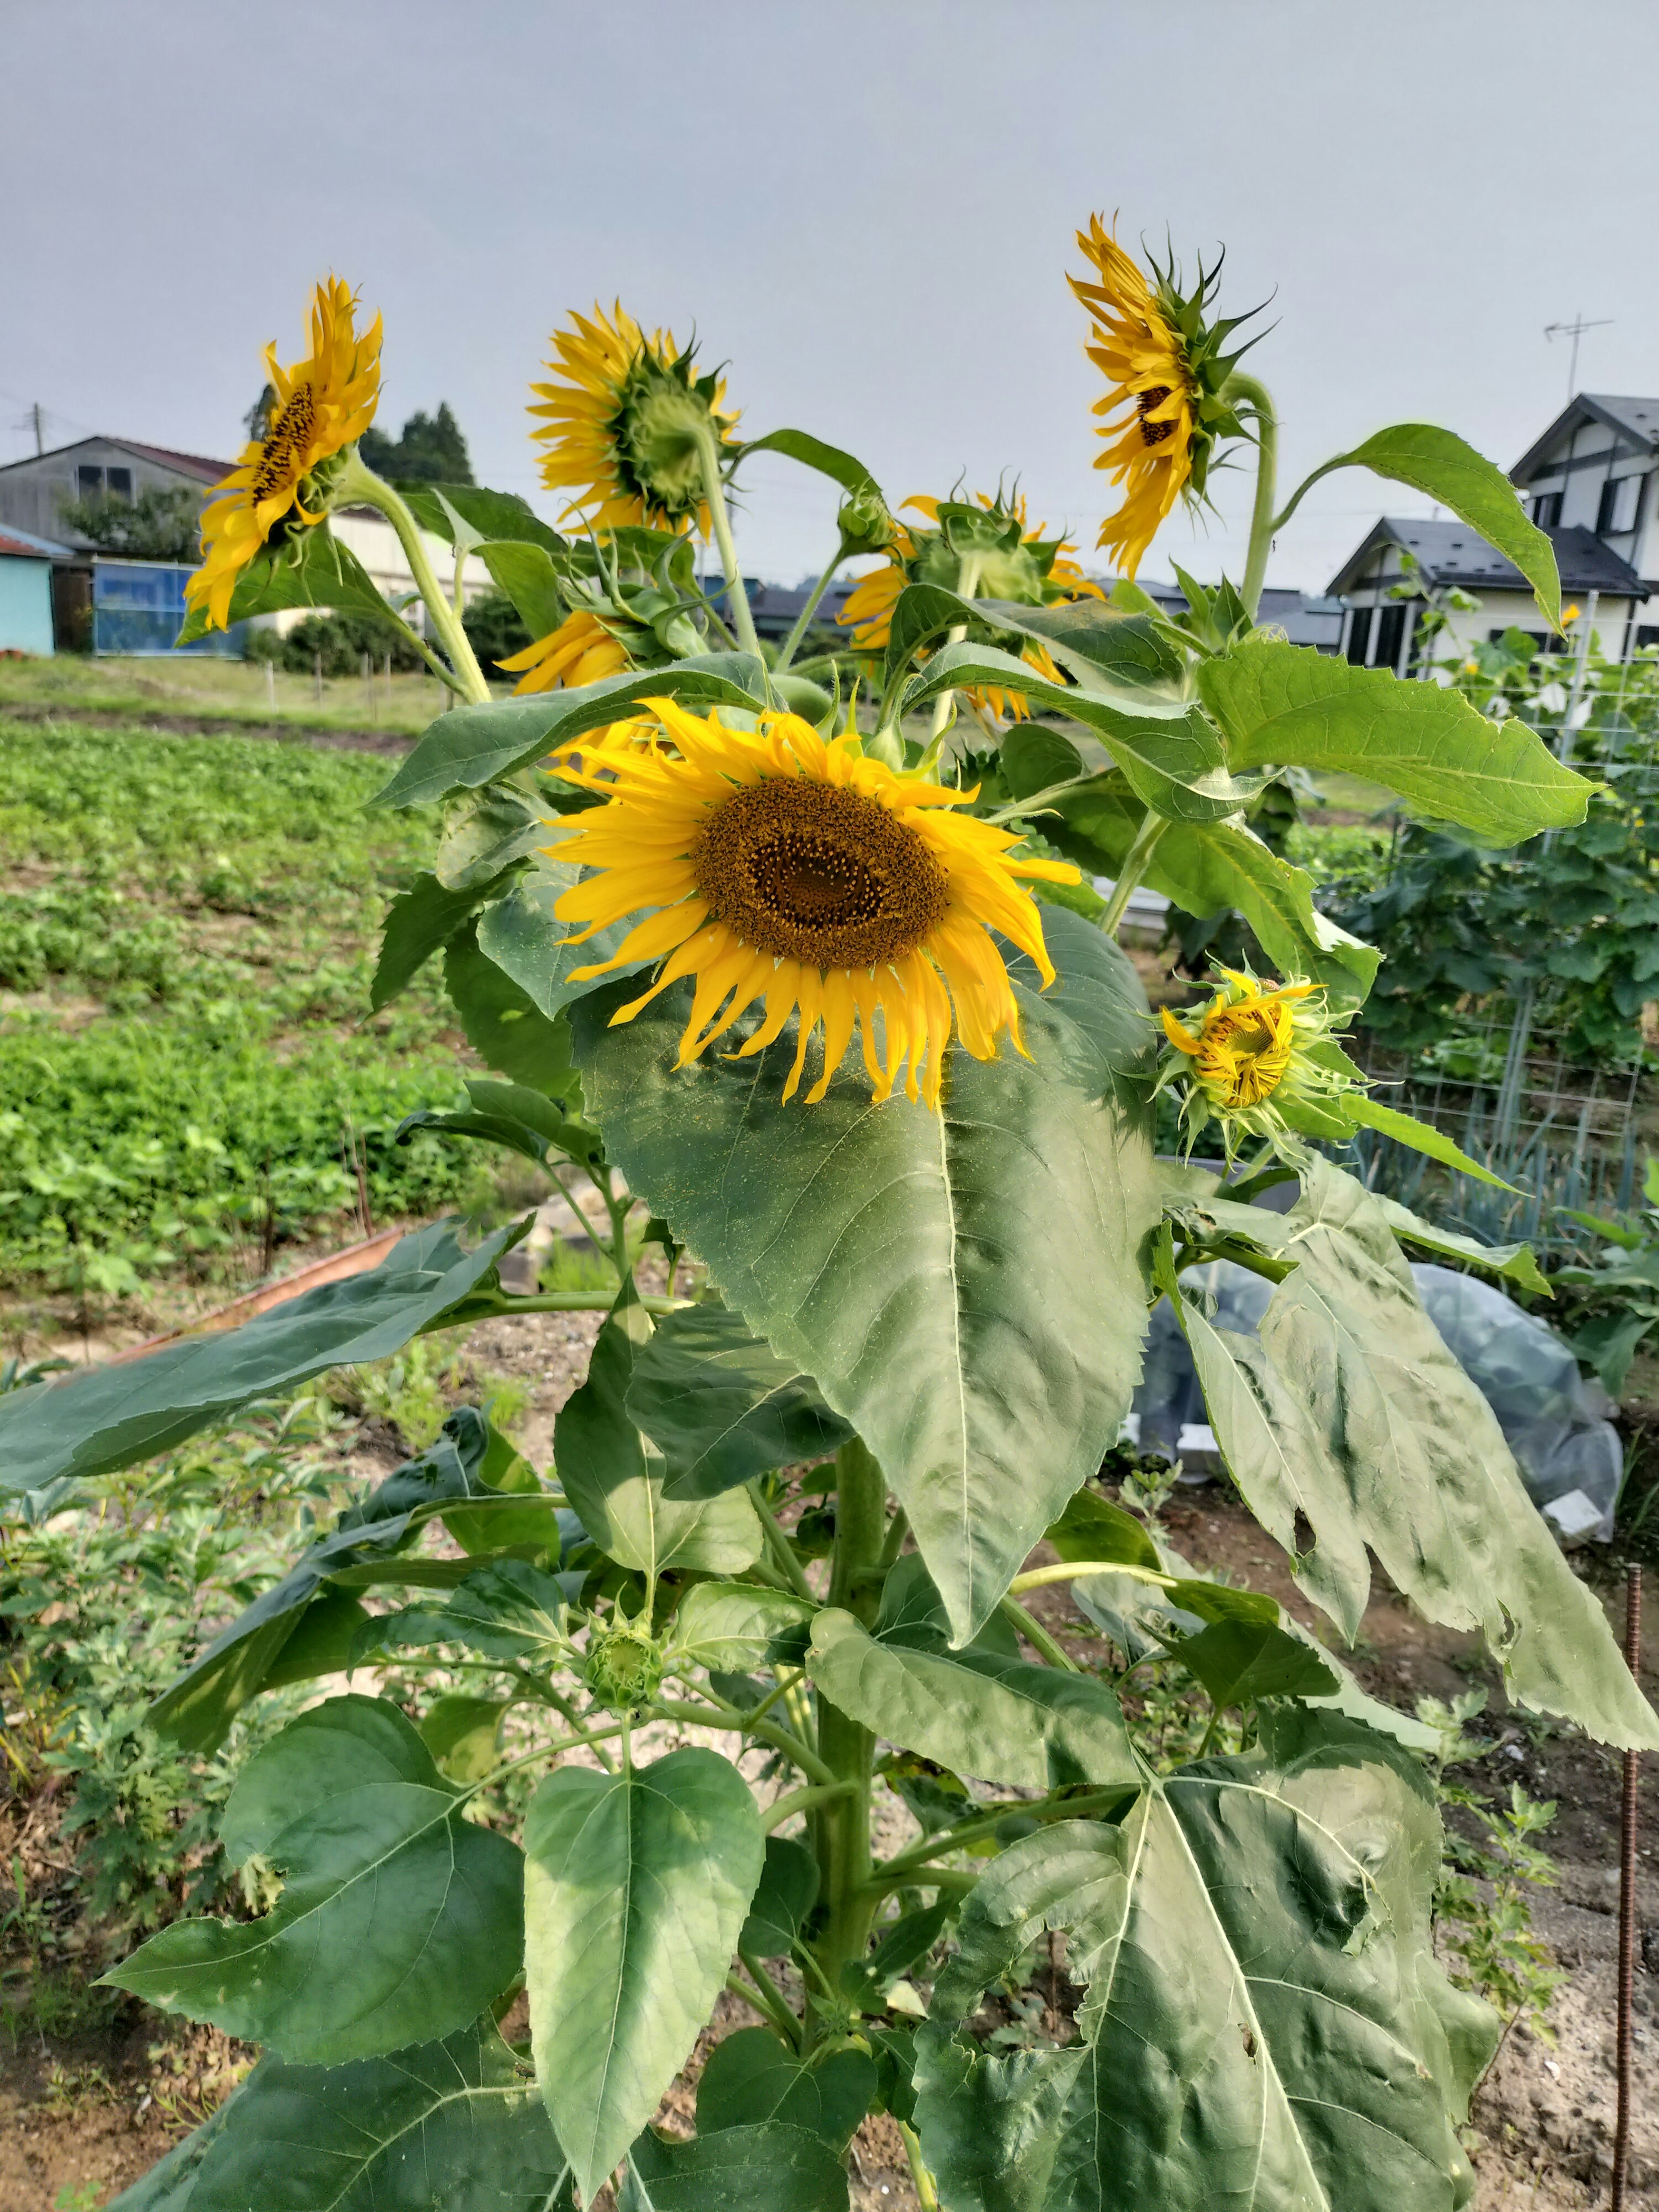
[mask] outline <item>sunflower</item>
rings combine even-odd
[[[1247,434],[1224,389],[1243,349],[1224,354],[1224,341],[1243,319],[1206,320],[1219,270],[1200,267],[1198,286],[1184,297],[1177,289],[1173,264],[1149,279],[1095,216],[1076,240],[1100,280],[1067,279],[1096,325],[1088,353],[1112,387],[1091,411],[1109,420],[1099,434],[1111,442],[1096,461],[1123,490],[1122,504],[1102,523],[1097,544],[1117,556],[1123,574],[1132,580],[1156,532],[1181,495],[1203,496],[1211,451],[1218,439]]]
[[[543,483],[548,489],[574,493],[566,510],[599,531],[645,524],[678,532],[690,527],[708,535],[701,438],[711,432],[718,451],[738,418],[722,410],[725,384],[714,375],[694,377],[692,349],[682,350],[672,334],[657,331],[648,338],[617,302],[608,318],[596,303],[592,319],[573,313],[571,330],[555,332],[548,369],[556,381],[532,385],[542,401],[528,410],[546,422],[532,436],[547,447],[541,462]]]
[[[978,596],[1039,606],[1104,595],[1073,558],[1076,550],[1066,539],[1047,540],[1042,525],[1029,529],[1024,495],[1010,500],[976,493],[979,509],[918,495],[904,503],[927,517],[932,531],[896,523],[886,564],[860,580],[836,618],[854,629],[853,647],[860,653],[879,653],[889,642],[894,606],[907,585],[921,580],[957,589],[966,581]],[[1010,720],[1024,719],[1029,710],[1020,695],[999,689],[971,690],[969,695],[981,707]],[[1058,686],[1065,680],[1045,647],[1027,639],[1019,642],[1020,657],[1044,680]]]
[[[1212,1117],[1221,1123],[1229,1158],[1241,1131],[1276,1140],[1292,1125],[1329,1134],[1337,1101],[1364,1086],[1330,1040],[1340,1021],[1329,1014],[1322,988],[1300,978],[1279,984],[1265,983],[1248,971],[1217,968],[1218,988],[1194,1029],[1165,1008],[1159,1016],[1170,1050],[1157,1085],[1160,1090],[1178,1079],[1187,1085],[1182,1112],[1190,1144]]]
[[[823,1028],[823,1070],[806,1102],[821,1101],[858,1028],[873,1098],[885,1101],[902,1072],[906,1095],[939,1109],[945,1049],[954,1028],[973,1057],[992,1059],[1005,1030],[1022,1052],[1018,1007],[994,928],[1030,957],[1046,986],[1054,981],[1037,908],[1021,878],[1074,884],[1079,872],[1066,863],[1008,857],[1018,839],[978,818],[953,812],[973,797],[894,772],[862,751],[854,734],[826,741],[806,722],[787,714],[764,714],[753,731],[738,731],[655,699],[646,702],[671,744],[622,749],[560,773],[608,799],[551,850],[592,872],[559,898],[556,915],[580,927],[573,944],[630,915],[642,915],[611,958],[574,972],[584,980],[641,960],[664,961],[650,988],[617,1011],[612,1024],[625,1023],[681,977],[696,979],[677,1064],[689,1066],[761,1001],[764,1016],[734,1057],[759,1054],[799,1014],[799,1042],[782,1097],[796,1093],[813,1032]]]
[[[316,287],[311,308],[311,355],[288,371],[278,365],[274,343],[264,349],[268,375],[274,396],[264,437],[246,446],[238,466],[215,489],[226,495],[210,502],[201,520],[204,559],[186,586],[187,605],[205,607],[210,627],[226,628],[235,580],[281,523],[288,529],[313,526],[325,519],[326,504],[309,512],[305,500],[317,497],[317,489],[306,482],[322,464],[358,439],[373,421],[379,397],[380,318],[359,338],[353,325],[357,297],[341,279],[331,277]]]
[[[571,613],[556,630],[495,665],[506,672],[525,672],[514,689],[517,695],[539,693],[563,684],[576,688],[624,670],[630,664],[627,649],[592,612],[580,609]]]

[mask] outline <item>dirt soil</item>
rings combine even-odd
[[[1534,1892],[1534,1923],[1568,1977],[1553,2002],[1554,2047],[1517,2028],[1476,2100],[1469,2137],[1480,2187],[1475,2212],[1577,2212],[1606,2203],[1613,2135],[1620,1763],[1614,1755],[1531,1717],[1512,1717],[1474,1638],[1424,1624],[1379,1575],[1352,1663],[1365,1687],[1401,1706],[1425,1693],[1449,1698],[1475,1685],[1492,1692],[1485,1726],[1501,1740],[1492,1765],[1561,1808],[1544,1842],[1560,1868],[1559,1887]],[[55,2039],[33,2033],[0,2042],[0,2212],[93,2212],[137,2178],[225,2094],[252,2054],[221,2037],[129,2004],[106,2032]],[[1641,1866],[1630,2212],[1659,2212],[1659,1761],[1649,1760],[1641,1780]],[[534,1463],[547,1464],[556,1412],[583,1377],[597,1315],[539,1315],[486,1322],[471,1333],[468,1352],[480,1368],[523,1379],[530,1401],[517,1433]],[[1179,1492],[1167,1516],[1171,1539],[1195,1565],[1224,1568],[1273,1595],[1311,1626],[1318,1621],[1291,1581],[1283,1556],[1226,1491],[1213,1484]],[[854,2142],[854,2212],[918,2212],[899,2133],[886,2118],[866,2122]],[[706,2038],[664,2101],[659,2123],[678,2134],[690,2131]],[[1048,1626],[1079,1620],[1063,1583],[1033,1591],[1026,1601]],[[1650,1574],[1643,1686],[1659,1694],[1659,1609]],[[1623,1632],[1623,1582],[1579,1554],[1620,1635]],[[392,1440],[364,1435],[363,1474],[383,1474]],[[722,2000],[721,2030],[748,2020],[737,2000]]]

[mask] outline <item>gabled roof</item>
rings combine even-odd
[[[1583,392],[1577,395],[1509,472],[1512,481],[1523,484],[1530,480],[1552,447],[1577,426],[1590,422],[1600,422],[1639,450],[1659,451],[1659,398]]]
[[[153,465],[195,479],[205,484],[213,484],[228,474],[235,465],[232,462],[157,447],[121,438],[100,434],[0,466],[0,472],[33,466],[40,460],[70,453],[89,445],[111,446],[144,459]]]
[[[9,525],[0,527],[0,555],[59,561],[72,561],[75,556],[71,548]]]
[[[1455,520],[1381,518],[1330,582],[1333,595],[1351,592],[1377,548],[1393,543],[1414,553],[1429,586],[1456,585],[1466,588],[1511,591],[1530,594],[1531,586],[1513,564],[1466,525]],[[1647,593],[1635,570],[1586,527],[1547,529],[1553,545],[1563,590],[1571,592],[1597,592],[1640,599]]]

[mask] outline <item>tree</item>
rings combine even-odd
[[[63,526],[90,540],[100,551],[131,558],[164,561],[194,562],[198,558],[199,507],[198,495],[186,485],[170,489],[150,487],[130,500],[100,493],[61,505],[59,512]]]
[[[362,438],[360,449],[365,463],[380,475],[392,480],[471,485],[474,483],[466,442],[448,402],[441,402],[434,416],[418,410],[406,419],[400,436],[396,441],[373,426]]]

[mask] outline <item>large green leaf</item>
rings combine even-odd
[[[568,542],[537,516],[522,496],[471,485],[402,483],[397,488],[423,529],[447,540],[475,547],[492,540],[537,544],[551,555],[568,552]]]
[[[866,2052],[848,2046],[805,2062],[768,2028],[754,2027],[726,2035],[710,2054],[698,2084],[696,2114],[699,2134],[775,2121],[804,2128],[842,2153],[877,2096],[877,2066]]]
[[[1281,1217],[1261,1210],[1257,1233],[1298,1263],[1275,1291],[1261,1322],[1260,1347],[1211,1328],[1184,1298],[1176,1309],[1191,1340],[1218,1441],[1250,1509],[1289,1550],[1308,1592],[1352,1633],[1369,1587],[1368,1545],[1394,1583],[1431,1620],[1483,1632],[1518,1702],[1572,1718],[1599,1741],[1631,1747],[1659,1747],[1659,1722],[1626,1669],[1598,1600],[1573,1574],[1525,1490],[1495,1417],[1425,1312],[1383,1208],[1353,1179],[1316,1157],[1297,1206]]]
[[[514,1083],[558,1097],[574,1089],[568,1025],[544,1013],[528,993],[481,948],[477,921],[467,921],[448,942],[444,962],[444,984],[469,1042],[482,1058]]]
[[[707,1582],[690,1588],[673,1620],[671,1650],[675,1660],[708,1669],[740,1674],[771,1662],[773,1650],[781,1638],[805,1644],[804,1632],[817,1610],[815,1603],[793,1593],[739,1582]]]
[[[757,1559],[764,1541],[761,1524],[748,1495],[740,1491],[701,1501],[677,1502],[665,1496],[665,1461],[654,1444],[635,1427],[626,1410],[626,1399],[636,1364],[651,1339],[653,1325],[630,1276],[600,1330],[589,1361],[587,1379],[558,1413],[555,1436],[556,1461],[564,1492],[594,1543],[618,1564],[654,1577],[671,1568],[732,1575]]]
[[[510,864],[526,857],[536,847],[548,843],[551,830],[545,808],[533,805],[523,793],[509,786],[486,785],[473,800],[452,811],[441,833],[434,863],[437,879],[447,890],[459,891],[477,885],[487,885]]]
[[[577,925],[559,919],[555,911],[558,899],[579,881],[580,871],[544,853],[480,917],[477,933],[478,947],[524,992],[543,1015],[552,1018],[568,1004],[610,979],[574,981],[573,972],[586,966],[604,964],[619,947],[632,925],[629,920],[610,924],[578,945],[567,943]],[[614,974],[635,974],[642,963],[631,963]]]
[[[337,2067],[305,2066],[265,2059],[211,2119],[163,2163],[187,2166],[181,2154],[194,2154],[185,2194],[161,2197],[143,2193],[162,2168],[116,2201],[124,2212],[574,2212],[562,2161],[530,2075],[487,2019],[441,2041]]]
[[[965,643],[948,646],[933,657],[904,691],[903,711],[914,712],[948,689],[981,684],[1018,689],[1036,711],[1064,713],[1088,727],[1109,750],[1130,788],[1141,802],[1173,821],[1211,823],[1232,816],[1257,793],[1260,779],[1243,785],[1229,773],[1219,734],[1198,708],[1157,717],[1128,713],[1083,690],[1049,684],[1014,657],[989,647]]]
[[[1143,990],[1127,955],[1078,917],[1051,908],[1044,920],[1060,981],[1041,996],[1024,962],[1014,967],[1029,1060],[1006,1049],[989,1064],[953,1053],[942,1115],[899,1098],[872,1106],[864,1077],[845,1065],[819,1105],[781,1103],[793,1041],[739,1064],[712,1055],[682,1071],[673,1066],[690,987],[676,987],[624,1028],[606,1025],[623,991],[592,995],[572,1010],[585,1097],[628,1182],[706,1262],[730,1307],[806,1374],[883,1462],[960,1638],[970,1637],[994,1610],[1027,1553],[1115,1437],[1138,1375],[1146,1314],[1139,1250],[1158,1212],[1145,1082],[1151,1035]]]
[[[1074,677],[1081,690],[1098,694],[1121,688],[1129,692],[1174,696],[1184,675],[1183,663],[1146,618],[1093,600],[1062,607],[1040,608],[1012,602],[965,599],[944,586],[921,582],[905,587],[894,608],[886,659],[886,680],[890,684],[922,648],[948,630],[960,627],[981,635],[986,629],[1023,636],[1041,647]],[[1042,681],[1035,669],[1021,663],[1020,690]],[[983,649],[969,642],[969,653]]]
[[[355,555],[323,523],[261,548],[241,571],[232,592],[228,622],[234,624],[258,614],[301,608],[388,615],[387,600]],[[207,634],[210,627],[204,605],[191,609],[173,643],[184,647]]]
[[[744,455],[765,452],[777,452],[826,476],[849,492],[880,489],[868,468],[850,453],[830,445],[810,434],[787,427],[746,443],[741,449]]]
[[[467,1820],[416,1729],[390,1702],[354,1696],[331,1699],[295,1719],[246,1765],[226,1807],[220,1840],[234,1865],[258,1855],[287,1878],[274,1911],[251,1923],[207,1918],[175,1921],[104,1978],[163,2009],[206,2021],[299,2061],[334,2064],[436,2039],[475,2019],[520,1973],[523,1941],[520,1852],[504,1838]]]
[[[495,1263],[528,1224],[512,1223],[467,1251],[459,1240],[459,1218],[449,1217],[400,1239],[378,1267],[305,1293],[239,1328],[168,1345],[135,1363],[92,1370],[0,1397],[0,1492],[16,1496],[64,1474],[88,1478],[109,1473],[171,1448],[256,1398],[283,1395],[330,1366],[370,1362],[388,1356],[478,1288],[496,1286]]]
[[[279,2062],[265,2061],[210,2114],[208,2119],[178,2142],[166,2156],[110,2203],[106,2212],[185,2212],[199,2201],[193,2194],[197,2179],[210,2150],[238,2118],[254,2082]]]
[[[247,1607],[149,1709],[148,1721],[162,1734],[191,1749],[206,1753],[222,1741],[236,1714],[255,1694],[283,1680],[306,1679],[294,1672],[290,1659],[296,1640],[322,1626],[321,1615],[331,1613],[343,1623],[350,1599],[325,1587],[332,1576],[392,1558],[412,1542],[420,1525],[448,1502],[491,1495],[482,1476],[491,1431],[475,1408],[463,1407],[450,1416],[434,1446],[400,1467],[307,1551],[289,1573]],[[556,1543],[556,1522],[550,1507],[542,1510],[546,1537]],[[343,1669],[350,1653],[349,1634],[335,1663]],[[327,1647],[315,1655],[319,1662],[331,1655]],[[319,1663],[307,1672],[334,1671]]]
[[[1530,1245],[1519,1243],[1499,1246],[1485,1245],[1473,1237],[1432,1224],[1388,1197],[1378,1194],[1378,1201],[1397,1240],[1470,1265],[1500,1279],[1512,1281],[1522,1290],[1546,1297],[1553,1296],[1552,1286],[1538,1267]]]
[[[435,720],[370,805],[378,807],[403,808],[435,801],[510,775],[575,738],[625,716],[629,708],[644,698],[665,696],[695,708],[728,705],[753,712],[765,705],[763,671],[752,654],[726,653],[697,656],[661,668],[619,673],[587,685],[452,710]]]
[[[355,1635],[351,1654],[354,1664],[377,1652],[454,1643],[492,1658],[533,1668],[550,1667],[563,1650],[564,1593],[558,1581],[526,1560],[508,1559],[477,1570],[467,1576],[442,1607],[414,1607],[374,1617]]]
[[[853,1431],[825,1403],[810,1377],[752,1334],[740,1316],[711,1302],[664,1317],[635,1365],[625,1402],[629,1418],[651,1438],[665,1457],[665,1495],[691,1498],[715,1495],[777,1467],[830,1455]]]
[[[1341,467],[1362,466],[1387,479],[1402,482],[1444,506],[1510,561],[1532,585],[1542,611],[1556,631],[1561,627],[1560,588],[1553,548],[1548,538],[1526,515],[1514,486],[1498,469],[1455,434],[1433,425],[1407,422],[1379,431],[1358,447],[1322,464],[1299,488],[1285,513],[1288,515],[1313,482]]]
[[[632,2171],[617,2212],[848,2212],[848,2180],[836,2152],[811,2130],[780,2120],[759,2124],[724,2128],[682,2142],[647,2130],[632,2148]]]
[[[766,1838],[763,1870],[739,1937],[738,1949],[753,1956],[767,1959],[788,1954],[817,1899],[820,1879],[817,1859],[805,1844],[772,1834]]]
[[[542,1784],[525,1825],[526,1950],[532,2032],[541,2092],[586,2203],[644,2127],[714,2007],[762,1871],[764,1837],[749,1785],[729,1761],[706,1749],[688,1749],[617,1775],[564,1766]]]
[[[1071,1784],[1136,1786],[1139,1771],[1115,1695],[1100,1679],[1000,1656],[981,1649],[948,1650],[940,1638],[902,1629],[872,1637],[851,1613],[832,1607],[816,1616],[807,1664],[819,1694],[878,1737],[945,1766],[1008,1786],[1045,1790]]]
[[[449,942],[471,914],[494,895],[496,888],[493,878],[461,889],[447,889],[434,874],[423,872],[390,904],[383,930],[380,950],[370,992],[370,1011],[380,1012],[406,988],[428,959]]]
[[[1449,1987],[1434,1960],[1429,1927],[1440,1832],[1431,1796],[1402,1753],[1345,1723],[1265,1723],[1272,1753],[1197,1766],[1148,1791],[1119,1826],[1061,1821],[1014,1844],[984,1875],[963,1912],[959,1952],[935,1985],[933,2022],[918,2035],[917,2117],[925,2154],[953,2212],[1211,2212],[1223,2205],[1278,2212],[1449,2212],[1471,2197],[1474,2181],[1455,2131],[1474,2081],[1498,2039],[1495,2015]],[[986,2057],[949,2032],[1046,1928],[1066,1930],[1072,1976],[1088,1986],[1075,2047]]]
[[[1431,683],[1403,683],[1386,671],[1363,668],[1313,649],[1250,639],[1200,667],[1200,693],[1226,732],[1228,757],[1234,769],[1291,765],[1362,776],[1398,793],[1417,811],[1462,827],[1494,843],[1510,844],[1583,820],[1592,786],[1556,759],[1534,729],[1516,715],[1497,723],[1486,720],[1459,691]]]
[[[1203,917],[1235,907],[1251,926],[1268,957],[1282,975],[1299,975],[1324,984],[1334,1006],[1358,1004],[1368,994],[1382,955],[1331,921],[1313,906],[1313,880],[1304,871],[1278,857],[1242,820],[1208,823],[1176,823],[1156,846],[1145,880],[1187,912]]]
[[[559,629],[565,615],[565,605],[553,560],[545,547],[521,542],[485,542],[477,550],[497,588],[506,594],[536,641]]]
[[[465,1079],[472,1110],[447,1112],[427,1109],[410,1115],[398,1125],[396,1141],[406,1143],[417,1129],[501,1144],[544,1167],[555,1166],[568,1158],[588,1162],[601,1158],[603,1147],[598,1134],[574,1110],[578,1098],[574,1083],[565,1098],[555,1099],[529,1086],[479,1079]]]

